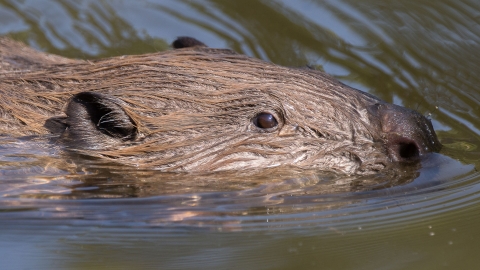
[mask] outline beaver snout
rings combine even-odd
[[[369,107],[369,111],[377,118],[381,125],[382,137],[389,156],[394,161],[405,162],[416,161],[423,155],[430,152],[435,152],[441,150],[441,145],[437,137],[430,120],[417,112],[409,109],[392,104],[384,103],[378,103]]]

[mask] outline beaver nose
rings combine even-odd
[[[394,161],[407,162],[417,160],[420,156],[430,152],[440,151],[441,145],[430,121],[418,112],[392,104],[384,103],[378,103],[369,107],[369,110],[380,122],[383,135],[383,139],[390,158]]]

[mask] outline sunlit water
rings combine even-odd
[[[324,70],[348,84],[376,95],[387,101],[413,108],[430,117],[444,146],[441,153],[432,155],[422,161],[422,166],[394,179],[385,176],[351,177],[288,168],[247,172],[230,172],[215,174],[177,174],[135,169],[67,155],[48,138],[31,137],[21,138],[0,137],[0,261],[6,269],[31,268],[90,269],[94,268],[227,269],[435,269],[441,268],[474,269],[478,264],[477,254],[480,231],[476,225],[480,220],[480,176],[476,169],[479,163],[480,107],[479,77],[480,5],[474,1],[281,1],[4,1],[0,2],[0,33],[21,40],[38,49],[70,57],[87,58],[167,50],[169,42],[179,35],[193,36],[213,47],[223,47],[286,66],[310,66]]]

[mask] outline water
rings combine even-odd
[[[444,149],[421,163],[423,167],[392,179],[381,175],[367,178],[342,177],[313,171],[300,171],[289,168],[233,173],[182,175],[130,168],[88,160],[65,157],[57,146],[50,143],[49,137],[0,138],[0,260],[4,269],[93,269],[98,268],[133,269],[319,269],[474,269],[479,263],[477,252],[480,231],[476,225],[480,220],[480,175],[477,170],[479,163],[480,108],[479,75],[480,4],[473,0],[407,1],[152,1],[0,1],[0,34],[10,36],[40,50],[75,58],[94,58],[167,50],[170,42],[180,35],[194,36],[212,47],[227,48],[282,65],[300,67],[308,65],[334,75],[345,83],[373,94],[387,101],[415,109],[431,118]]]

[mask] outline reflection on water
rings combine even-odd
[[[92,58],[166,50],[173,39],[181,35],[193,36],[213,47],[224,47],[282,65],[298,67],[309,66],[326,71],[348,84],[377,95],[385,100],[411,108],[431,117],[443,145],[442,153],[422,161],[422,168],[406,168],[404,173],[360,178],[325,174],[313,171],[282,170],[194,175],[168,174],[156,171],[144,171],[64,155],[48,138],[0,138],[0,261],[9,268],[96,268],[108,266],[126,269],[159,266],[171,269],[239,268],[244,269],[266,268],[303,269],[323,267],[337,269],[436,269],[454,264],[458,269],[474,269],[479,232],[474,225],[479,221],[479,159],[480,101],[479,82],[480,3],[474,0],[408,1],[351,0],[331,1],[186,1],[0,0],[0,32],[44,51],[76,58]]]
[[[171,228],[189,226],[220,230],[238,230],[242,231],[265,227],[331,226],[340,227],[360,219],[392,219],[396,222],[409,212],[410,205],[422,203],[426,211],[436,206],[433,200],[424,201],[423,195],[435,192],[434,196],[439,196],[438,192],[459,184],[471,172],[474,166],[464,165],[441,154],[432,154],[422,161],[422,167],[419,171],[407,167],[397,175],[345,176],[287,168],[275,168],[245,172],[222,172],[198,174],[186,173],[167,173],[151,170],[139,170],[96,160],[87,160],[66,154],[56,149],[47,139],[32,137],[24,139],[2,138],[2,156],[0,163],[0,209],[3,225],[27,224],[32,222],[45,225],[68,225],[150,227]],[[389,211],[387,207],[402,208],[401,212]]]
[[[388,187],[388,180],[374,189],[358,191],[352,183],[358,184],[366,179],[292,170],[262,172],[239,175],[232,173],[204,175],[177,174],[126,169],[113,164],[101,164],[92,160],[72,163],[46,141],[38,138],[18,139],[3,138],[1,145],[3,158],[0,162],[0,230],[0,245],[2,264],[14,268],[98,268],[106,265],[120,269],[143,268],[181,269],[228,268],[256,269],[265,266],[289,269],[319,265],[343,266],[355,269],[361,256],[369,256],[368,268],[376,266],[373,261],[386,263],[379,253],[394,257],[398,264],[411,257],[411,253],[399,253],[399,247],[407,248],[414,239],[424,243],[436,234],[445,234],[449,242],[435,242],[434,247],[465,243],[465,239],[456,235],[465,236],[466,228],[461,224],[445,228],[445,219],[434,221],[444,215],[447,221],[458,218],[451,215],[458,209],[465,210],[478,204],[480,191],[477,181],[480,176],[471,166],[462,164],[443,155],[436,154],[423,161],[418,177],[412,182]],[[396,242],[394,246],[382,244],[381,238]],[[405,230],[418,222],[423,229]],[[27,253],[29,260],[20,259]],[[377,176],[377,184],[382,178]],[[126,257],[120,254],[133,254]]]

